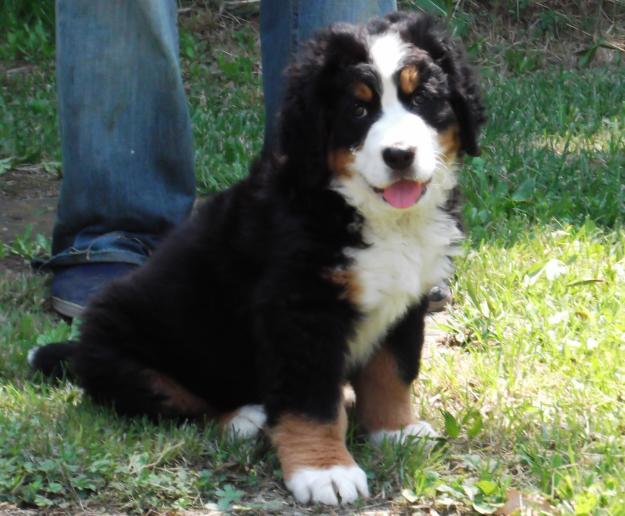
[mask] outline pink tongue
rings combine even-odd
[[[415,204],[421,196],[423,192],[423,184],[414,181],[406,180],[401,180],[384,189],[383,192],[383,197],[388,203],[397,208],[407,208]]]

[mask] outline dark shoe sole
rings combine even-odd
[[[428,294],[428,305],[427,312],[430,313],[443,311],[450,302],[452,298],[450,288],[444,284],[439,286],[432,288]]]
[[[75,303],[61,299],[57,297],[52,297],[52,306],[55,311],[60,314],[66,317],[71,318],[76,318],[81,316],[85,309],[85,307]]]

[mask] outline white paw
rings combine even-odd
[[[229,420],[226,425],[226,430],[229,437],[243,439],[247,439],[255,437],[260,431],[266,422],[266,414],[263,405],[245,405],[237,410]]]
[[[418,422],[408,425],[400,430],[382,430],[374,432],[369,435],[369,439],[375,444],[381,444],[383,441],[388,440],[394,442],[404,443],[410,435],[411,436],[432,439],[438,438],[439,434],[432,428],[430,424],[424,421],[418,421]]]
[[[360,467],[354,466],[335,466],[326,469],[306,468],[298,470],[285,483],[287,487],[293,494],[296,500],[301,503],[320,503],[330,505],[338,505],[339,501],[344,504],[354,502],[361,495],[366,498],[369,496],[366,475]]]

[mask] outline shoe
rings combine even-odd
[[[62,315],[71,318],[79,317],[83,312],[90,298],[113,280],[127,274],[136,269],[138,265],[123,263],[111,263],[101,262],[99,263],[89,263],[66,266],[55,269],[51,287],[53,309]]]
[[[435,312],[439,312],[445,309],[446,305],[451,302],[451,292],[449,287],[445,282],[439,285],[432,288],[428,294],[428,306],[427,311],[430,313]]]

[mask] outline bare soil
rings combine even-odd
[[[14,170],[10,170],[0,177],[0,241],[10,245],[17,237],[25,233],[28,226],[32,226],[32,234],[42,233],[50,238],[52,231],[61,181],[58,177],[38,167],[21,167]],[[22,272],[28,270],[29,265],[23,258],[9,254],[4,259],[0,259],[0,275],[8,270]]]

